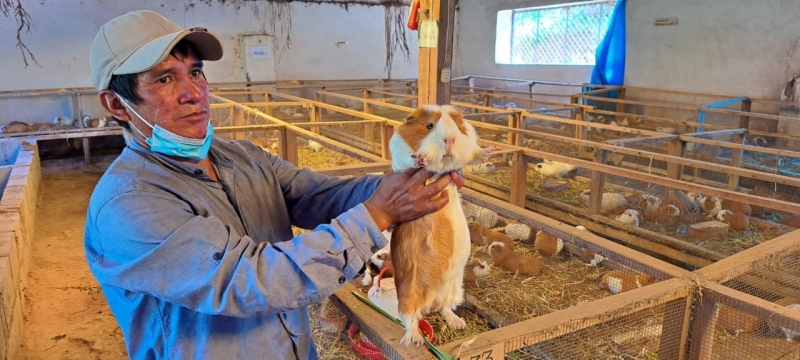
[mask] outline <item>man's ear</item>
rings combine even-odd
[[[116,119],[120,121],[130,121],[131,117],[126,107],[122,103],[115,93],[110,90],[107,89],[100,91],[99,96],[100,101],[103,107]]]

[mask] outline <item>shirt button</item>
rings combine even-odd
[[[380,250],[379,249],[377,246],[373,245],[371,248],[371,250],[374,254],[375,253]]]
[[[338,280],[339,284],[344,284],[346,281],[346,277],[344,276],[340,276]]]
[[[213,260],[218,261],[222,259],[223,255],[223,253],[221,252],[217,252],[212,255]]]

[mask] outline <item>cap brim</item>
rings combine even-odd
[[[200,60],[204,60],[215,61],[221,59],[223,52],[222,41],[214,34],[207,31],[199,31],[192,29],[189,29],[163,36],[148,42],[143,45],[138,49],[116,69],[113,73],[115,75],[139,73],[150,69],[154,67],[165,59],[171,50],[180,40],[185,39],[192,43]]]

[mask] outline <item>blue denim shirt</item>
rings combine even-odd
[[[362,203],[372,194],[380,179],[377,175],[350,179],[330,177],[305,169],[300,169],[246,141],[224,141],[215,138],[209,155],[217,170],[219,181],[212,180],[201,167],[176,162],[132,142],[113,163],[99,181],[90,199],[85,230],[85,249],[90,269],[98,281],[124,334],[129,357],[135,359],[316,359],[317,354],[311,338],[307,306],[320,301],[357,276],[371,255],[386,244],[386,240]],[[290,224],[313,231],[294,237]]]

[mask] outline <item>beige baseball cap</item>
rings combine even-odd
[[[192,43],[200,60],[219,60],[223,54],[223,44],[218,36],[205,28],[197,27],[183,29],[175,23],[153,11],[141,10],[127,13],[111,20],[102,26],[92,43],[90,50],[90,63],[93,85],[99,90],[108,89],[112,75],[131,74],[149,70],[164,60],[172,49],[180,40],[185,39]]]

